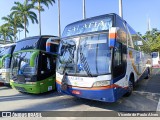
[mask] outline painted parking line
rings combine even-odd
[[[153,96],[153,95],[157,95],[160,96],[160,93],[147,92],[143,91],[135,91],[135,90],[132,92],[136,93],[145,94],[149,94]]]

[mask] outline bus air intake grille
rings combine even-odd
[[[25,77],[23,75],[19,75],[17,76],[18,82],[23,83],[25,83]]]
[[[22,92],[26,92],[26,89],[22,87],[15,86],[15,90],[16,88],[17,90]]]

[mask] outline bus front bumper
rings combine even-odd
[[[34,83],[36,84],[23,84],[17,83],[12,80],[10,82],[10,86],[15,89],[21,92],[31,93],[35,94],[39,94],[40,92],[40,90],[36,82]]]
[[[57,91],[60,92],[70,95],[82,98],[93,100],[105,102],[113,102],[117,101],[118,98],[122,96],[121,94],[117,95],[117,92],[124,90],[122,91],[127,91],[120,88],[117,88],[113,86],[109,88],[110,87],[106,88],[108,87],[104,88],[106,87],[92,88],[81,88],[68,86],[66,90],[62,90],[61,86],[62,85],[56,82]]]

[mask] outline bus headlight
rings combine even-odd
[[[110,85],[110,81],[106,80],[104,81],[96,81],[93,85],[93,87],[101,86],[105,86]]]

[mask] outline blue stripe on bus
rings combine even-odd
[[[114,47],[115,45],[115,41],[116,41],[114,37],[114,39],[110,38],[109,41],[109,47]]]
[[[50,52],[50,46],[46,46],[46,52]]]
[[[112,80],[113,81],[112,85],[113,84],[125,77],[125,73],[117,77]]]

